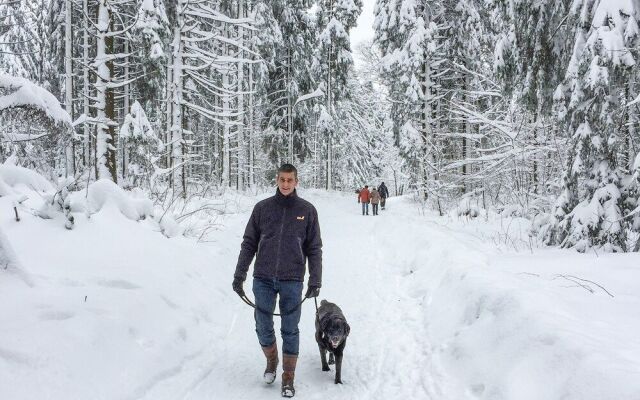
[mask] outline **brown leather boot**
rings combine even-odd
[[[267,362],[266,368],[263,377],[265,382],[269,384],[273,383],[275,381],[277,368],[279,360],[278,359],[278,351],[276,341],[271,346],[263,347],[262,348],[266,358]]]
[[[282,397],[293,397],[295,394],[294,383],[294,379],[295,371],[297,360],[297,355],[283,354],[283,363],[282,386]]]

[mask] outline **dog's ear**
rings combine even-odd
[[[344,320],[345,336],[348,336],[350,332],[350,325],[345,321]]]
[[[330,321],[330,318],[324,318],[320,320],[320,330],[323,332],[325,332],[328,325]]]

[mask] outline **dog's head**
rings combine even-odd
[[[322,327],[321,327],[324,337],[329,341],[333,348],[337,348],[346,338],[349,334],[350,330],[350,326],[344,319],[340,318],[327,318],[324,322]]]

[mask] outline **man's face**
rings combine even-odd
[[[293,172],[280,172],[277,177],[277,184],[280,191],[283,195],[287,196],[293,192],[298,182]]]

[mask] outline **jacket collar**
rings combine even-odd
[[[277,188],[275,197],[278,204],[286,208],[290,207],[296,202],[297,198],[297,194],[296,189],[289,195],[285,196],[280,192],[279,188]]]

